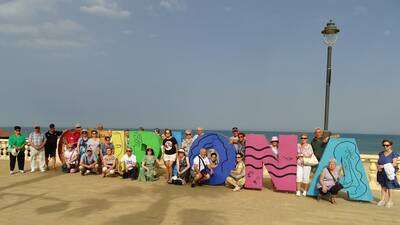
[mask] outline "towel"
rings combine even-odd
[[[384,169],[385,172],[389,180],[391,180],[391,181],[395,179],[396,175],[395,173],[395,169],[392,163],[388,163],[383,165]]]

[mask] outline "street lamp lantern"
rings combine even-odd
[[[338,34],[340,31],[337,27],[335,23],[331,20],[327,23],[327,24],[325,28],[320,32],[323,34],[324,38],[324,43],[328,46],[333,46],[336,42]]]
[[[329,109],[330,93],[330,89],[332,70],[332,47],[335,45],[339,31],[340,31],[332,20],[330,20],[326,25],[324,29],[320,32],[323,34],[324,38],[324,43],[328,46],[327,51],[327,62],[326,83],[325,104],[324,126],[324,130],[328,130],[329,128]]]

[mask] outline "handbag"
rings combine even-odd
[[[334,193],[338,193],[340,190],[344,188],[343,185],[339,182],[337,180],[329,170],[330,169],[327,169],[329,173],[333,179],[335,183],[335,185],[331,188],[331,192]]]
[[[312,154],[311,157],[303,157],[303,162],[305,166],[314,166],[318,165],[319,161],[318,163],[318,160],[314,154]]]

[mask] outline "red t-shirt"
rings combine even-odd
[[[67,144],[71,144],[76,145],[80,136],[81,135],[79,131],[74,131],[68,130],[64,135],[65,140]]]

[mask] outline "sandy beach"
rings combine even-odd
[[[10,176],[8,172],[8,161],[0,160],[0,224],[55,224],[59,225],[68,224],[217,224],[348,224],[393,224],[393,219],[398,216],[400,201],[400,193],[395,193],[395,208],[379,208],[375,204],[347,201],[339,197],[337,205],[332,205],[326,201],[317,202],[314,198],[297,197],[293,194],[275,192],[270,190],[270,183],[266,183],[266,187],[263,191],[246,190],[236,193],[224,187],[207,186],[192,188],[188,186],[177,186],[167,185],[162,177],[159,181],[152,183],[141,183],[137,181],[123,180],[119,178],[102,178],[98,176],[82,176],[78,174],[64,174],[58,171],[50,171],[46,173],[20,174]],[[379,194],[375,192],[375,198]]]

